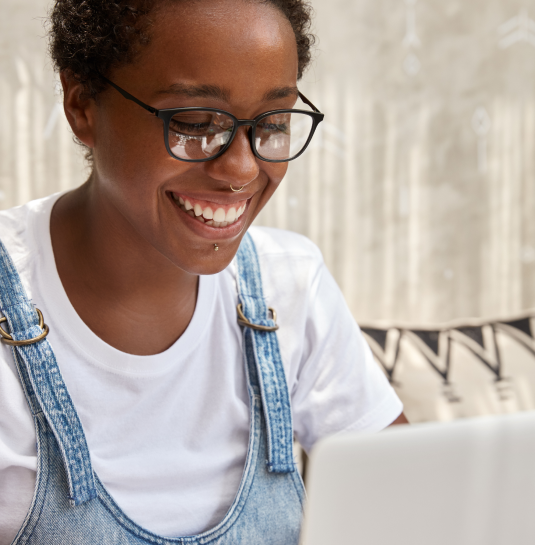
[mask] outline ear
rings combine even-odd
[[[95,101],[84,96],[84,86],[74,78],[72,74],[67,71],[61,71],[60,76],[63,89],[65,114],[73,132],[80,141],[90,148],[94,148],[95,139],[94,134],[94,123],[95,117],[94,115]]]

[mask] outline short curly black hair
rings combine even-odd
[[[149,15],[154,10],[164,4],[179,0],[56,0],[50,14],[49,22],[50,54],[56,70],[60,72],[66,71],[83,84],[87,96],[94,98],[106,88],[106,84],[98,74],[107,75],[112,68],[132,62],[141,48],[149,42],[151,21]],[[311,61],[311,49],[316,38],[310,33],[312,8],[306,0],[258,0],[259,2],[274,5],[289,21],[296,37],[298,56],[298,80]]]

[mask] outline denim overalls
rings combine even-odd
[[[216,527],[195,536],[165,538],[147,531],[128,518],[113,500],[92,470],[90,455],[81,423],[65,385],[49,342],[45,339],[33,344],[12,347],[20,378],[36,425],[38,467],[35,494],[30,510],[13,544],[50,545],[172,544],[251,545],[297,545],[304,497],[304,487],[293,460],[293,433],[288,390],[275,332],[243,327],[244,361],[250,401],[250,439],[244,472],[235,500],[224,518]],[[26,296],[13,262],[0,241],[0,305],[8,323],[11,336],[16,341],[34,338],[42,333],[37,312]],[[273,327],[263,295],[258,257],[250,234],[245,235],[237,255],[239,298],[242,312],[241,323]]]

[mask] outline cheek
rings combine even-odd
[[[164,145],[162,124],[160,120],[147,119],[141,112],[137,117],[133,112],[118,113],[104,111],[102,122],[98,124],[98,129],[94,153],[99,175],[109,179],[134,179],[138,177],[146,177],[146,173],[154,170],[154,165],[159,164],[166,153]]]
[[[283,180],[288,168],[288,163],[265,163],[264,161],[262,169],[268,177],[268,182],[258,201],[258,204],[256,208],[254,218],[257,216],[273,195]]]
[[[264,169],[267,173],[269,182],[267,189],[271,191],[271,195],[276,190],[282,181],[287,171],[288,167],[288,163],[267,163],[268,167]]]
[[[163,122],[141,112],[125,112],[119,115],[104,111],[101,128],[95,141],[94,155],[97,174],[108,194],[113,194],[115,200],[119,199],[124,200],[132,205],[137,202],[149,211],[152,207],[151,202],[155,205],[158,199],[159,188],[170,178],[175,178],[190,169],[191,165],[177,161],[169,156],[166,150],[163,133]]]
[[[175,185],[195,165],[174,160],[167,152],[163,136],[163,124],[161,120],[144,119],[142,114],[140,120],[125,116],[117,118],[107,117],[105,129],[95,146],[94,168],[97,175],[95,179],[98,185],[100,194],[128,223],[139,236],[166,255],[172,243],[159,247],[168,236],[172,238],[176,233],[163,225],[172,225],[173,221],[168,215],[174,213],[169,203],[165,189],[172,179]]]

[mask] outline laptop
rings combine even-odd
[[[396,426],[376,434],[340,434],[320,442],[312,453],[307,473],[308,497],[301,540],[302,545],[531,545],[535,542],[535,411],[510,415],[462,420],[453,422]]]

